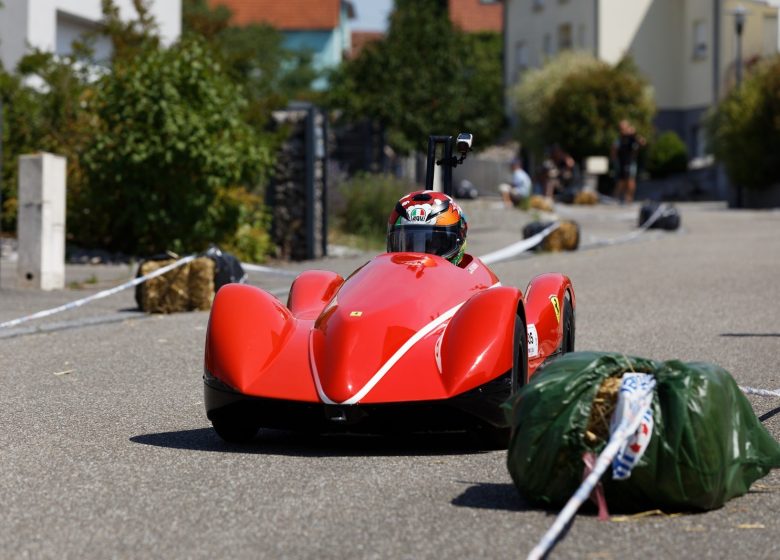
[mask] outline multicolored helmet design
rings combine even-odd
[[[417,191],[402,197],[396,205],[388,220],[387,252],[418,252],[438,255],[447,259],[454,264],[458,264],[462,259],[465,250],[467,230],[468,228],[466,218],[459,206],[451,197],[436,191]]]

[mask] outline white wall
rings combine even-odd
[[[90,30],[102,20],[101,0],[5,0],[5,7],[0,9],[0,54],[5,68],[13,68],[18,60],[26,51],[26,46],[36,47],[42,50],[64,54],[69,52],[70,40],[81,32]],[[151,13],[158,24],[160,33],[164,44],[170,44],[178,38],[181,32],[181,0],[155,0],[151,5]],[[130,19],[136,16],[132,0],[115,0],[122,18]],[[96,44],[98,58],[102,54],[107,54],[108,43]]]

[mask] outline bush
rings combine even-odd
[[[513,92],[520,126],[518,130],[519,139],[537,152],[548,145],[559,144],[578,161],[589,155],[609,155],[612,143],[617,135],[618,122],[622,119],[628,119],[641,135],[648,136],[655,109],[650,88],[630,59],[624,59],[614,66],[596,60],[589,55],[565,53],[548,62],[542,69],[527,72]]]
[[[652,178],[662,178],[677,173],[681,173],[687,171],[688,159],[688,154],[686,145],[678,135],[672,131],[668,131],[659,135],[649,146],[646,161],[646,168]]]
[[[367,238],[378,243],[385,238],[387,230],[387,220],[392,210],[403,195],[416,189],[413,185],[407,182],[388,175],[363,173],[356,176],[341,186],[340,192],[344,199],[343,207],[337,212],[337,222],[342,232]]]
[[[564,51],[539,68],[529,69],[522,75],[522,79],[514,86],[510,93],[517,116],[517,136],[525,146],[540,153],[551,141],[544,136],[544,124],[548,117],[548,108],[554,96],[568,78],[575,73],[598,67],[601,63],[591,55],[583,52]]]
[[[92,124],[85,106],[92,92],[89,85],[88,70],[82,65],[77,64],[74,57],[55,58],[51,54],[35,51],[21,59],[16,72],[12,74],[0,68],[0,96],[3,102],[3,132],[2,145],[3,171],[1,180],[3,205],[1,222],[2,230],[12,231],[16,229],[17,190],[18,182],[18,156],[44,151],[66,156],[68,171],[68,190],[77,189],[81,179],[80,155],[92,133]],[[25,79],[37,85],[33,87],[25,84]]]
[[[707,124],[712,149],[717,159],[723,163],[730,178],[734,183],[748,188],[762,190],[780,182],[780,86],[780,56],[775,56],[756,67],[738,88],[734,88],[709,116]]]
[[[168,49],[149,48],[140,56],[115,61],[113,71],[99,81],[92,107],[96,121],[94,136],[83,156],[86,179],[84,189],[74,202],[78,212],[71,217],[70,226],[77,242],[130,253],[155,253],[169,249],[179,252],[201,250],[211,242],[227,245],[235,242],[242,216],[237,201],[249,196],[248,192],[239,194],[236,187],[225,191],[229,184],[252,188],[260,184],[270,163],[270,156],[253,129],[241,119],[245,105],[239,88],[228,79],[201,40],[184,40]],[[262,208],[259,198],[252,198],[251,205]]]

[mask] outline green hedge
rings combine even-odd
[[[411,183],[388,175],[363,173],[356,176],[342,185],[339,190],[344,202],[337,211],[337,223],[340,230],[345,233],[367,238],[376,244],[384,240],[386,235],[388,218],[399,199],[406,193],[417,190]]]

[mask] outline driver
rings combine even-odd
[[[402,197],[396,205],[388,220],[387,252],[413,252],[434,254],[442,257],[457,265],[462,261],[465,252],[467,229],[466,217],[458,205],[451,197],[436,191],[417,191]]]

